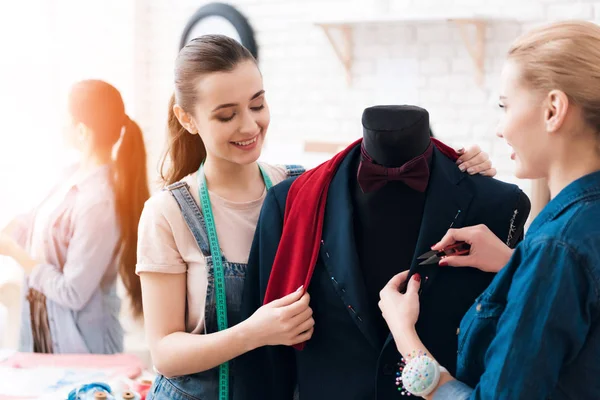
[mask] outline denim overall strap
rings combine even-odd
[[[208,283],[204,318],[205,322],[204,333],[214,332],[218,331],[216,317],[216,309],[214,283],[214,266],[208,238],[206,220],[198,204],[192,195],[188,184],[180,181],[171,185],[166,188],[174,197],[180,209],[182,215],[186,223],[206,261],[206,267]],[[169,399],[174,400],[181,400],[218,399],[220,394],[219,385],[219,367],[207,371],[176,377],[168,378],[161,376],[157,378],[149,398],[153,400]],[[235,264],[231,264],[223,257],[223,262],[227,272],[228,284],[235,283],[235,278],[230,276],[240,268]],[[235,321],[239,320],[234,316]]]
[[[184,182],[177,182],[167,187],[177,202],[184,218],[199,247],[205,258],[211,255],[206,228],[205,222],[199,207],[190,192],[188,184]]]

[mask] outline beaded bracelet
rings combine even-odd
[[[401,394],[409,396],[412,395],[424,397],[434,391],[438,384],[440,379],[440,375],[442,371],[448,371],[442,367],[435,361],[425,353],[420,351],[418,353],[413,351],[411,355],[407,356],[408,362],[403,358],[401,363],[399,363],[399,370],[396,374],[396,384]]]

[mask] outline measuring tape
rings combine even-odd
[[[209,243],[209,248],[211,253],[213,264],[214,286],[216,302],[217,323],[218,331],[226,330],[228,327],[226,293],[223,263],[223,259],[219,243],[213,214],[203,168],[203,162],[198,172],[199,196],[201,202],[202,212],[205,220]],[[219,366],[219,400],[229,400],[229,362],[225,362]],[[272,186],[272,181],[260,165],[259,166],[260,171],[268,191]]]

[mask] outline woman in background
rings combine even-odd
[[[9,228],[0,233],[0,254],[11,257],[22,266],[26,275],[20,344],[19,350],[47,353],[116,353],[123,351],[123,331],[119,321],[120,301],[116,291],[117,275],[120,275],[130,298],[134,316],[142,315],[141,288],[135,270],[138,222],[144,203],[149,197],[146,167],[146,154],[142,134],[137,124],[128,117],[119,91],[108,83],[97,80],[86,80],[76,83],[71,89],[68,102],[69,120],[65,131],[67,143],[80,152],[80,161],[76,167],[68,170],[39,206],[26,218],[14,221]]]

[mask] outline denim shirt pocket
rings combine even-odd
[[[483,372],[485,354],[491,340],[495,335],[498,321],[505,308],[505,304],[493,301],[484,293],[475,302],[463,318],[459,327],[457,369],[457,378],[473,387],[477,384],[479,378]],[[468,371],[468,376],[464,376],[466,371]]]

